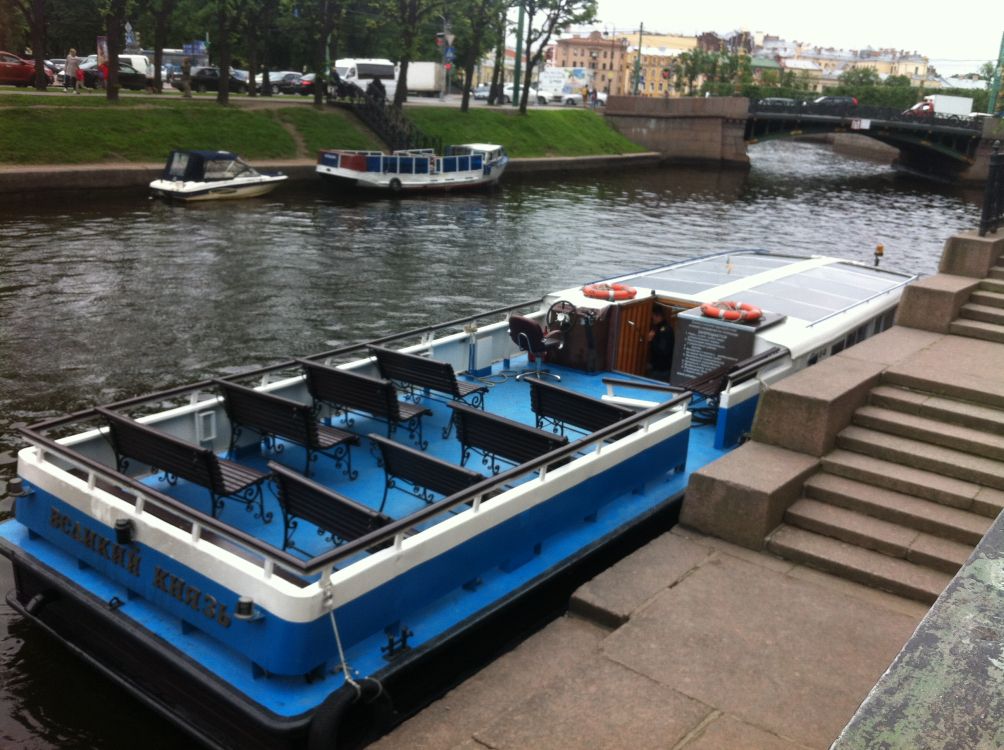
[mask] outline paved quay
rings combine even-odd
[[[574,593],[567,613],[372,745],[379,749],[632,748],[786,750],[797,748],[864,748],[994,748],[1004,746],[1000,720],[1004,680],[1000,633],[1004,631],[1004,598],[999,594],[1004,544],[1004,484],[1004,239],[965,233],[948,240],[938,273],[907,288],[893,328],[772,386],[761,399],[751,441],[692,476],[678,526],[583,585]]]

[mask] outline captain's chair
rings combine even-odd
[[[521,370],[516,377],[518,381],[528,374],[537,377],[550,377],[560,382],[560,376],[545,369],[541,369],[541,361],[549,351],[560,349],[563,345],[564,335],[562,330],[547,331],[535,320],[516,314],[509,316],[509,335],[513,342],[522,350],[527,352],[529,360],[535,366]]]

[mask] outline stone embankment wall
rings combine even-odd
[[[605,114],[609,122],[625,137],[663,155],[667,161],[701,163],[711,162],[739,166],[748,166],[749,161],[743,136],[748,107],[748,99],[741,97],[669,98],[662,99],[643,97],[618,96],[609,98]]]

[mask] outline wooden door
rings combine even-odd
[[[648,297],[635,302],[618,305],[617,347],[616,352],[615,369],[629,374],[645,375],[648,361],[648,344],[647,335],[651,324],[652,298]]]

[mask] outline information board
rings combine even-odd
[[[670,383],[677,386],[726,365],[732,365],[753,355],[755,331],[739,324],[731,324],[703,317],[692,317],[685,313],[677,317],[673,365]]]

